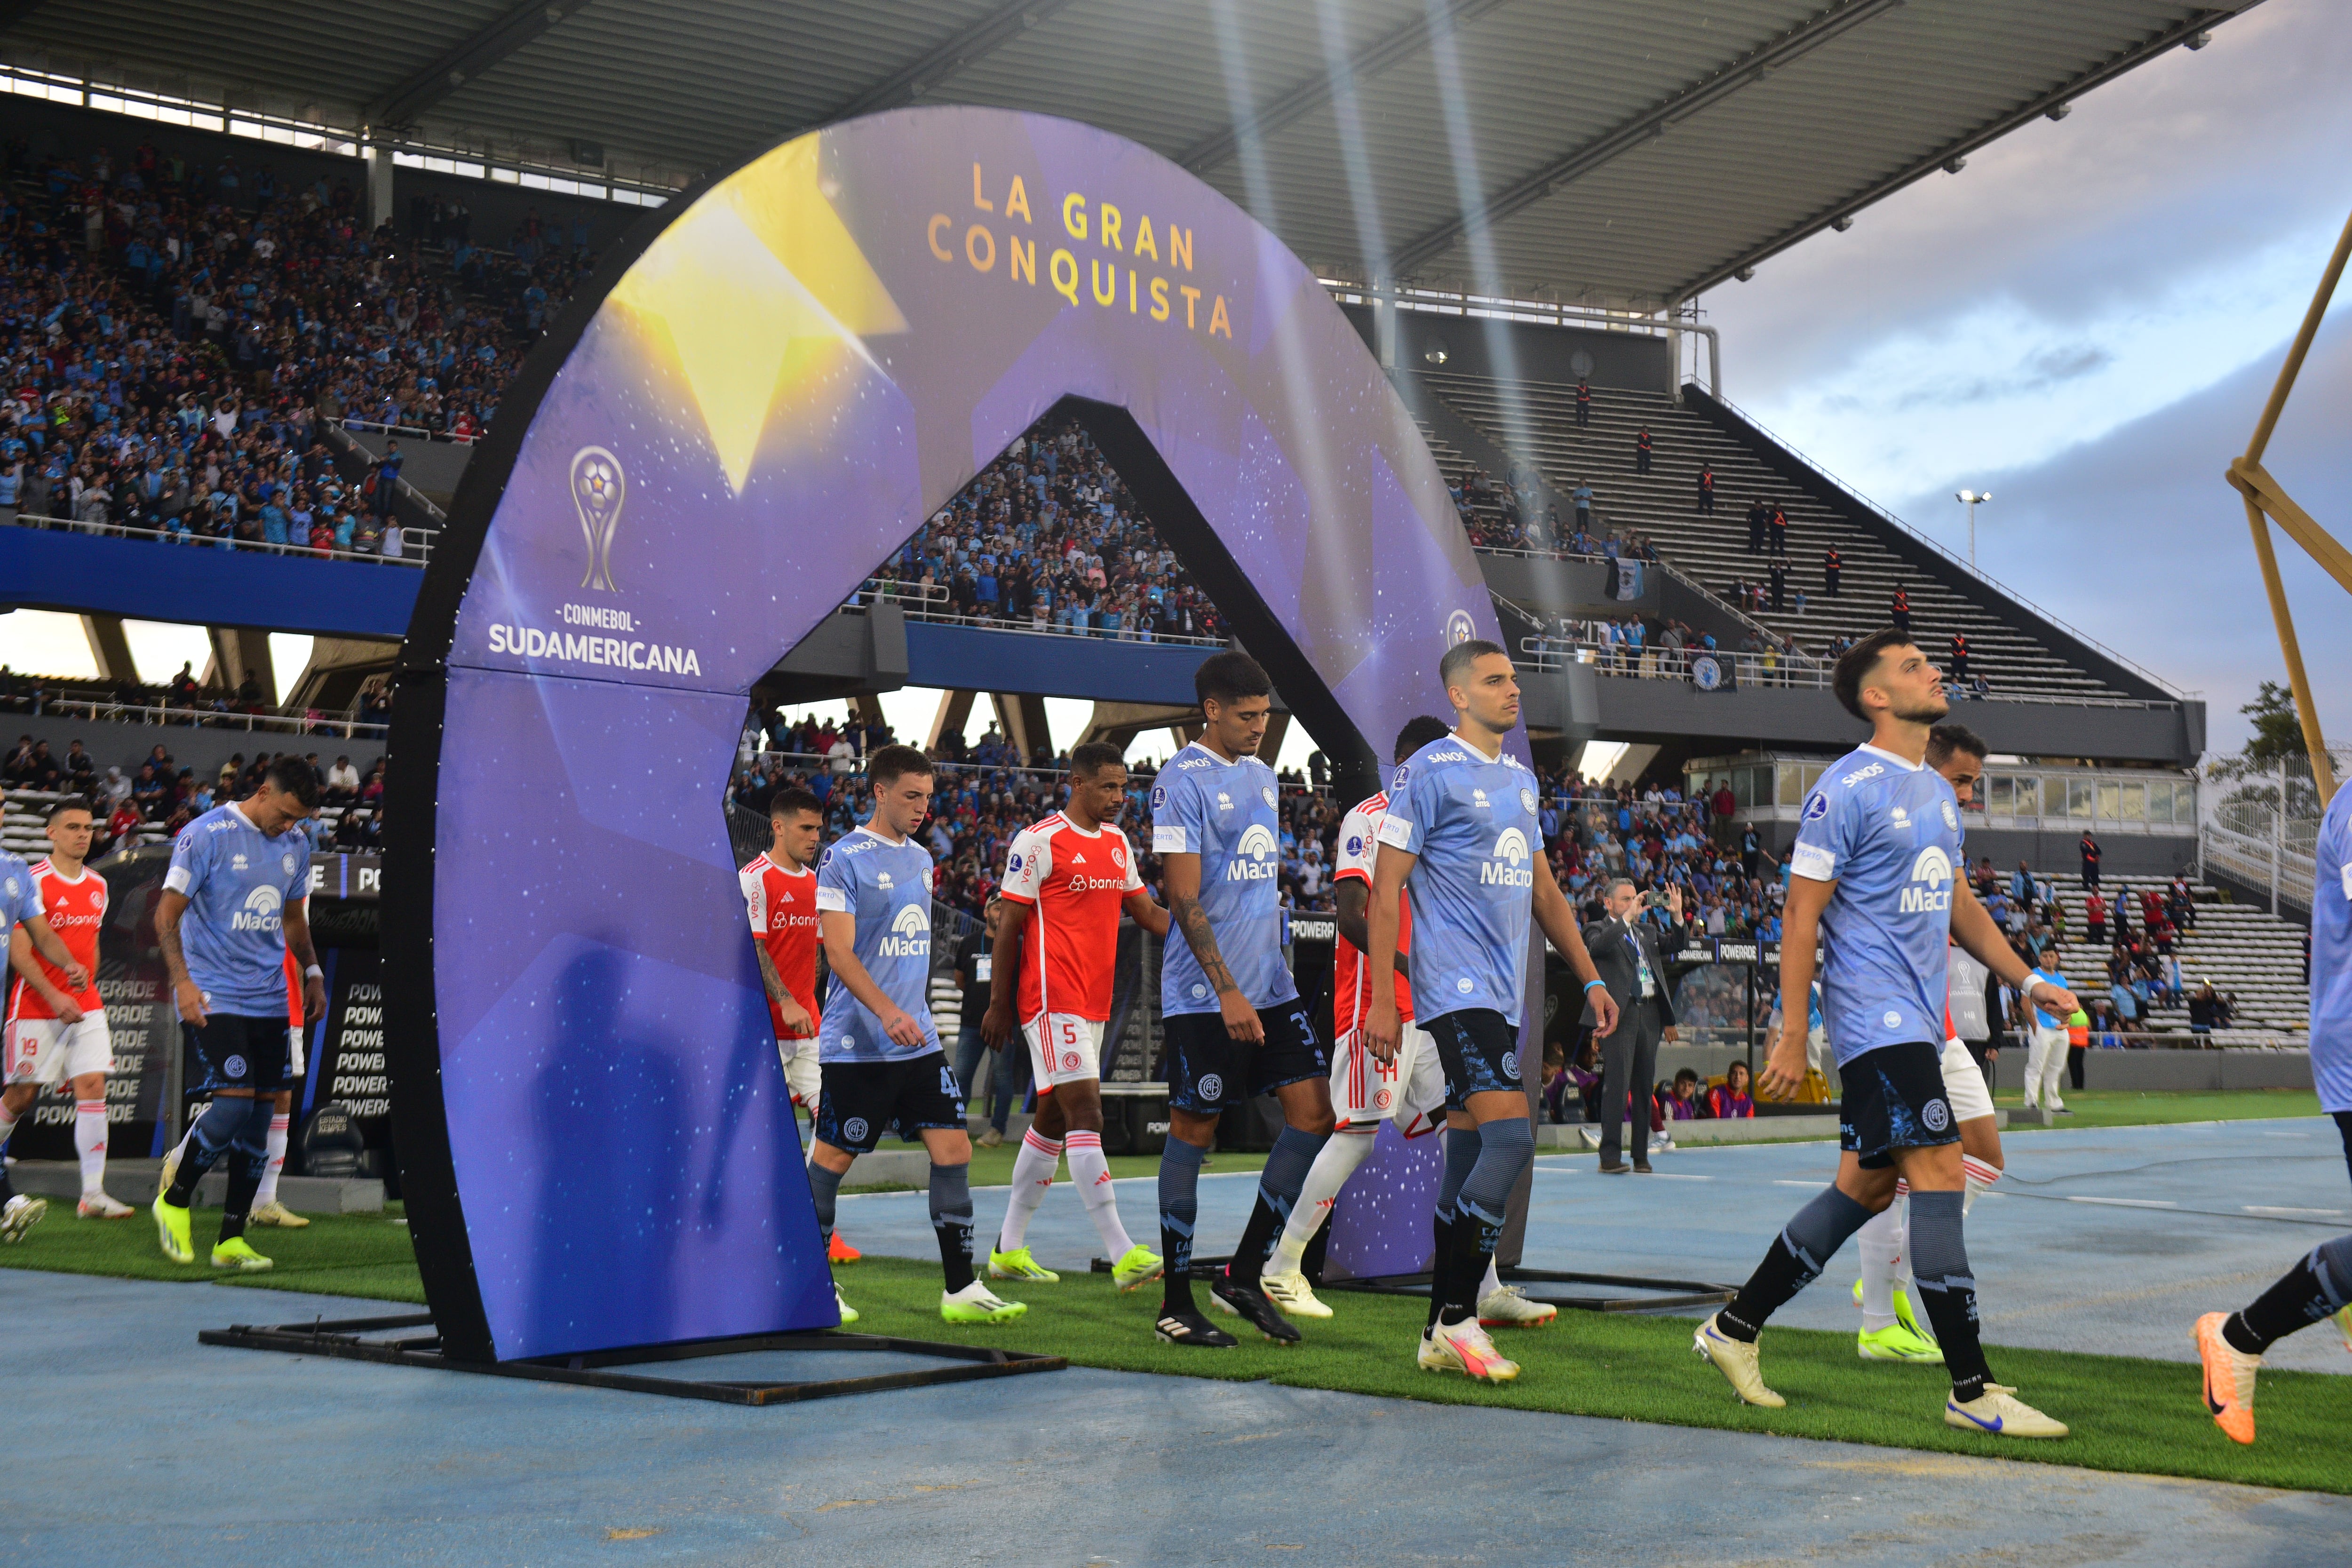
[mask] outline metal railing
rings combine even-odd
[[[478,443],[487,432],[478,432],[469,436],[449,431],[436,431],[424,426],[389,424],[345,416],[320,416],[347,431],[356,429],[383,434],[394,438],[410,438],[429,443],[452,444],[467,447]]]
[[[356,452],[361,459],[373,465],[375,458],[350,435],[346,416],[314,414],[318,426],[331,434],[331,443],[340,442],[347,452]],[[395,477],[396,491],[433,519],[437,525],[446,525],[446,514],[443,509],[403,478]],[[362,428],[378,427],[362,420]]]
[[[46,518],[19,511],[0,518],[0,522],[38,530],[79,532],[106,537],[141,539],[184,547],[224,550],[251,553],[422,568],[429,562],[433,531],[403,527],[403,553],[397,556],[355,551],[320,550],[307,543],[277,545],[224,536],[207,536],[97,522]]]
[[[1115,628],[1058,625],[1050,620],[1019,619],[1001,614],[966,614],[954,608],[946,587],[940,584],[908,584],[895,579],[869,578],[838,612],[862,615],[869,603],[898,603],[909,620],[978,628],[1004,634],[1055,637],[1223,648],[1227,639],[1181,634],[1163,633],[1143,626],[1124,626]]]
[[[350,739],[385,739],[389,725],[321,715],[290,715],[183,707],[127,704],[106,699],[43,696],[36,699],[29,711],[34,715],[79,716],[93,721],[114,721],[162,727],[217,729],[340,737]]]

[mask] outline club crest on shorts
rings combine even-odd
[[[1224,1086],[1221,1075],[1213,1072],[1201,1076],[1197,1082],[1197,1089],[1202,1099],[1213,1101],[1222,1100],[1224,1095]]]
[[[1901,1015],[1897,1010],[1889,1009],[1881,1016],[1884,1026],[1891,1029],[1897,1027],[1901,1022]]]
[[[1066,1072],[1075,1072],[1080,1067],[1082,1059],[1078,1052],[1074,1051],[1064,1052],[1061,1060],[1062,1069]]]
[[[245,1058],[240,1055],[232,1055],[226,1058],[223,1064],[223,1070],[226,1076],[234,1079],[240,1079],[247,1076],[248,1065]]]
[[[1948,1127],[1951,1118],[1947,1102],[1940,1097],[1927,1101],[1922,1109],[1922,1120],[1930,1131],[1941,1132]]]
[[[851,1143],[864,1142],[867,1135],[868,1124],[865,1119],[854,1117],[843,1124],[844,1137]]]
[[[1500,1067],[1505,1077],[1515,1082],[1519,1081],[1521,1078],[1521,1070],[1516,1048],[1501,1057]]]

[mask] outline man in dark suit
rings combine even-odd
[[[1672,997],[1655,926],[1639,920],[1643,898],[1630,879],[1612,881],[1603,899],[1607,918],[1586,929],[1584,938],[1601,979],[1619,1007],[1619,1023],[1612,1034],[1600,1037],[1602,1068],[1599,1167],[1603,1173],[1622,1173],[1629,1168],[1621,1158],[1621,1135],[1630,1094],[1637,1100],[1631,1139],[1633,1172],[1650,1173],[1648,1094],[1655,1075],[1658,1043],[1676,1038]],[[1670,886],[1666,891],[1667,908],[1676,932],[1683,922],[1681,889]]]

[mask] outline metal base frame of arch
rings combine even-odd
[[[1727,1304],[1737,1296],[1738,1287],[1705,1282],[1510,1267],[1496,1270],[1504,1284],[1526,1287],[1528,1299],[1566,1310],[1609,1313],[1643,1311]],[[1427,1297],[1432,1278],[1423,1274],[1357,1279],[1319,1284],[1318,1289]],[[1614,1288],[1604,1293],[1565,1293],[1556,1287],[1581,1285]]]
[[[238,1325],[198,1333],[202,1344],[491,1375],[746,1405],[761,1406],[1067,1369],[1066,1358],[986,1347],[831,1331],[751,1335],[572,1355],[500,1362],[467,1361],[446,1356],[436,1333],[399,1338],[369,1338],[405,1329],[430,1329],[436,1321],[427,1313],[271,1326]],[[730,1355],[774,1352],[887,1352],[939,1358],[942,1364],[856,1377],[806,1380],[700,1380],[642,1375],[613,1368]]]

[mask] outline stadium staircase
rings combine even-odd
[[[1753,499],[1781,507],[1789,521],[1789,591],[1808,594],[1805,613],[1757,611],[1753,618],[1817,657],[1832,637],[1862,637],[1885,625],[1897,584],[1909,591],[1914,635],[1940,660],[1955,631],[1969,638],[1971,677],[1981,674],[1997,696],[2095,701],[2169,700],[2171,693],[2087,668],[1893,548],[1881,530],[1826,502],[1774,458],[1666,394],[1596,388],[1590,428],[1576,426],[1573,385],[1519,382],[1527,438],[1512,442],[1503,384],[1486,377],[1421,369],[1411,374],[1421,386],[1502,451],[1538,468],[1559,498],[1563,528],[1574,521],[1566,499],[1582,479],[1594,489],[1593,534],[1605,539],[1612,527],[1649,535],[1663,558],[1719,598],[1730,599],[1735,579],[1767,584],[1769,558],[1748,553],[1745,513]],[[1701,464],[1713,465],[1717,510],[1710,515],[1695,510]],[[1825,596],[1822,556],[1833,546],[1843,558],[1840,596]],[[1635,434],[1646,425],[1653,441],[1653,473],[1634,473]],[[1468,466],[1455,445],[1432,439],[1433,452],[1451,475]]]

